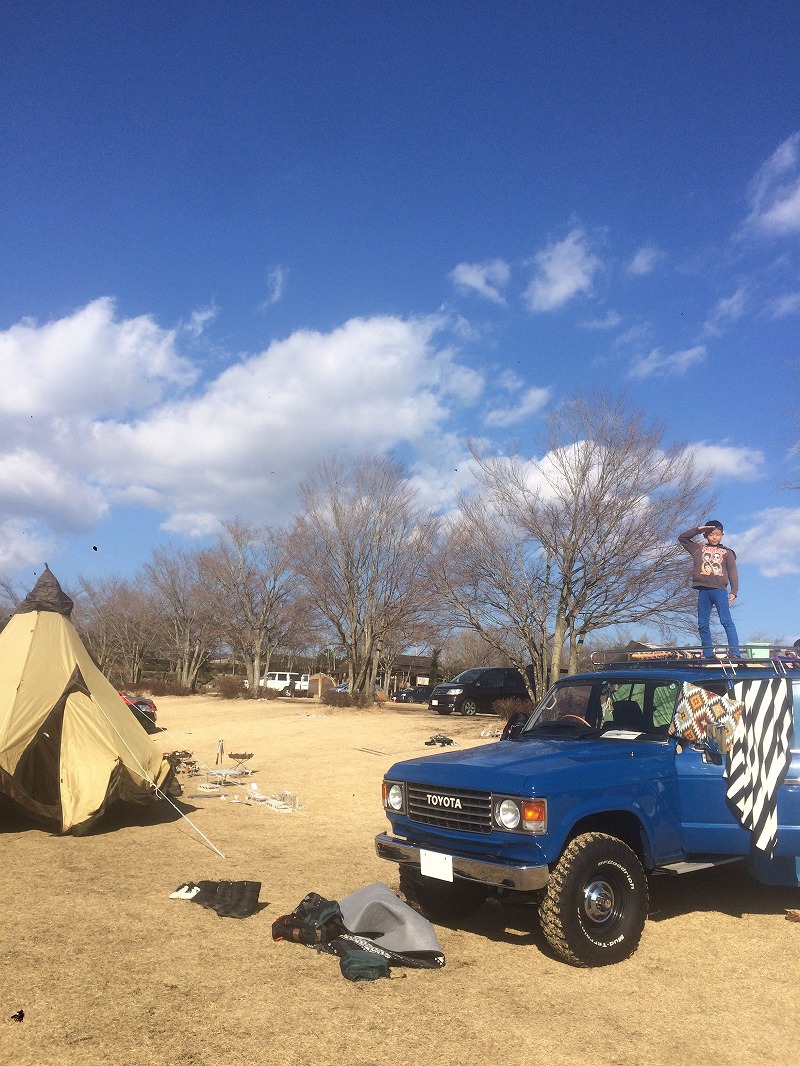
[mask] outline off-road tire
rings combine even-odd
[[[462,702],[460,709],[462,715],[471,717],[476,715],[478,711],[477,703],[471,699],[467,699]]]
[[[285,697],[287,697],[291,696],[291,686],[287,686],[282,690],[281,691],[281,695]]]
[[[409,904],[431,921],[449,923],[457,922],[470,916],[479,910],[486,898],[486,891],[483,886],[457,880],[452,883],[422,876],[417,870],[400,865],[400,890]]]
[[[581,967],[595,967],[619,962],[631,956],[639,945],[648,911],[648,890],[645,872],[636,854],[618,838],[602,833],[591,832],[576,837],[567,847],[551,873],[546,894],[539,910],[542,929],[549,944],[564,962]]]

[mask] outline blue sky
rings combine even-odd
[[[713,477],[728,543],[738,551],[742,586],[735,617],[742,637],[800,638],[800,493],[785,486],[800,482],[798,402],[800,291],[800,7],[794,2],[472,2],[206,2],[43,2],[5,5],[0,13],[4,58],[0,74],[0,569],[27,587],[46,560],[62,582],[136,571],[157,544],[196,545],[232,516],[279,524],[293,513],[295,487],[318,461],[333,454],[392,452],[407,462],[426,501],[445,512],[471,477],[466,438],[503,448],[511,438],[531,457],[544,411],[572,394],[606,387],[668,423],[668,439],[693,445]]]

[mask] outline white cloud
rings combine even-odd
[[[764,456],[760,450],[749,448],[703,442],[692,449],[697,467],[708,472],[718,479],[724,479],[748,481],[755,480],[763,476]]]
[[[16,520],[29,530],[34,522],[52,537],[91,527],[116,505],[144,506],[164,513],[166,528],[195,535],[215,531],[220,518],[241,517],[279,522],[292,515],[297,485],[316,463],[336,452],[346,455],[410,448],[418,455],[443,456],[451,422],[482,396],[484,376],[460,362],[456,351],[435,342],[452,324],[444,315],[404,320],[390,316],[351,320],[327,334],[304,329],[233,365],[187,394],[183,386],[198,376],[190,363],[176,354],[173,332],[160,329],[149,317],[116,321],[110,301],[100,300],[62,320],[40,326],[28,321],[0,334],[0,367],[7,385],[0,398],[0,526]],[[108,379],[112,367],[119,396]]]
[[[211,305],[210,307],[196,310],[191,314],[190,319],[185,327],[185,331],[193,338],[197,338],[201,336],[209,324],[217,317],[219,310],[215,305]]]
[[[458,493],[473,491],[476,485],[475,473],[478,464],[465,448],[463,436],[455,434],[445,434],[436,440],[435,452],[422,446],[420,458],[413,464],[410,482],[418,493],[421,505],[440,513],[453,513],[457,508]]]
[[[149,315],[117,321],[112,299],[101,297],[67,317],[42,325],[26,319],[0,333],[0,421],[17,432],[24,420],[34,420],[33,430],[40,431],[35,419],[61,413],[64,417],[117,415],[156,403],[168,388],[185,387],[196,379],[196,370],[175,351],[175,331],[162,330]],[[0,427],[0,441],[5,435]]]
[[[794,292],[785,294],[772,300],[767,307],[768,314],[774,319],[778,319],[800,313],[800,292]]]
[[[504,370],[498,376],[497,381],[500,386],[507,391],[518,391],[522,388],[524,381],[518,374],[510,370]]]
[[[667,377],[685,373],[690,367],[705,360],[707,352],[704,344],[688,349],[679,351],[665,356],[659,348],[653,349],[648,355],[638,357],[633,363],[627,376],[634,379],[643,379],[651,377]]]
[[[283,298],[288,272],[287,268],[277,265],[269,270],[266,281],[266,285],[268,294],[265,300],[259,306],[260,311],[266,310],[273,305],[279,302]]]
[[[612,308],[602,318],[590,320],[579,323],[580,328],[593,331],[608,330],[614,329],[622,323],[622,316]]]
[[[722,335],[724,328],[738,320],[744,315],[747,306],[748,294],[746,286],[740,286],[731,296],[718,301],[705,323],[703,329],[704,335],[718,336]]]
[[[781,144],[767,161],[759,168],[750,185],[751,212],[744,225],[744,231],[753,231],[770,236],[782,236],[800,232],[800,130]]]
[[[507,263],[501,258],[486,262],[474,264],[460,263],[451,272],[450,277],[457,289],[462,292],[474,291],[495,303],[503,305],[507,302],[501,291],[507,285],[510,278],[510,269]]]
[[[489,426],[504,427],[516,424],[540,412],[547,403],[551,394],[548,388],[529,388],[522,396],[519,403],[515,406],[495,409],[489,412],[483,421]]]
[[[632,276],[644,276],[653,272],[663,257],[663,253],[652,245],[647,245],[638,249],[626,267],[626,272]]]
[[[774,578],[800,573],[800,508],[771,508],[757,514],[757,523],[742,533],[731,537],[725,536],[736,552],[740,562],[745,561],[756,566],[765,577]]]
[[[563,306],[577,295],[590,292],[596,274],[602,265],[601,260],[590,250],[588,235],[581,229],[575,228],[562,241],[551,244],[534,256],[535,274],[524,294],[528,307],[535,312],[545,312],[555,310]]]
[[[652,340],[653,333],[650,324],[646,323],[639,323],[632,326],[623,333],[618,335],[612,342],[615,349],[631,348],[635,349],[643,347]]]
[[[46,521],[54,514],[58,514],[59,527],[66,531],[84,530],[89,528],[106,514],[107,506],[99,490],[70,473],[54,458],[40,454],[28,448],[17,448],[0,454],[0,515],[21,513],[31,520]]]
[[[37,565],[50,557],[55,549],[54,539],[45,533],[36,522],[26,522],[21,519],[11,518],[0,521],[0,571],[9,572]]]

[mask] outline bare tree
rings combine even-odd
[[[551,569],[536,543],[504,510],[505,500],[486,490],[478,495],[460,497],[460,516],[447,524],[445,536],[439,547],[436,566],[432,570],[432,580],[437,596],[451,608],[454,620],[479,636],[469,649],[476,658],[462,666],[493,665],[509,661],[525,676],[532,696],[541,691],[546,672],[546,657],[548,645],[548,605],[550,601]],[[527,666],[534,665],[535,680],[528,678]],[[453,662],[448,649],[446,656],[449,665]],[[460,665],[464,656],[455,656]]]
[[[350,691],[372,694],[383,647],[397,643],[398,635],[410,632],[431,608],[427,572],[437,521],[421,507],[402,467],[388,458],[362,458],[348,464],[338,459],[321,465],[298,490],[303,513],[297,517],[292,539],[293,560],[321,616],[326,620],[346,653]]]
[[[543,460],[483,456],[473,447],[481,492],[476,499],[462,500],[461,516],[451,536],[442,573],[450,601],[468,623],[483,633],[493,625],[504,624],[527,649],[541,688],[560,672],[566,647],[568,672],[575,672],[587,636],[612,625],[687,626],[693,601],[677,534],[711,506],[707,478],[697,470],[693,451],[680,445],[665,446],[663,424],[646,425],[642,413],[630,410],[624,400],[601,394],[587,399],[577,398],[550,413],[543,443]],[[465,558],[452,560],[456,544]],[[492,547],[492,523],[496,530],[496,545]]]
[[[92,581],[81,578],[80,623],[91,652],[105,674],[113,677],[121,684],[138,684],[146,658],[154,650],[158,628],[154,623],[156,608],[152,595],[144,588],[142,580],[127,581],[114,577]]]
[[[297,592],[296,582],[290,564],[284,532],[266,527],[257,528],[237,520],[226,524],[215,547],[202,553],[200,563],[210,582],[218,608],[223,639],[242,656],[251,690],[256,691],[262,674],[269,669],[271,657],[279,649],[306,637],[303,603]]]
[[[440,680],[447,680],[469,668],[491,666],[509,666],[510,660],[507,654],[485,639],[478,629],[472,627],[457,630],[450,634],[443,642],[439,652],[443,670]]]
[[[22,597],[11,579],[6,574],[0,574],[0,630],[2,630],[21,601]]]
[[[175,664],[178,684],[186,690],[193,691],[196,685],[198,673],[219,641],[218,612],[206,578],[200,567],[198,553],[169,548],[160,548],[153,551],[152,561],[144,567],[148,582],[159,604],[160,634],[166,653]]]

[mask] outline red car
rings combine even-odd
[[[137,719],[150,735],[158,731],[157,722],[157,711],[155,703],[149,698],[142,696],[127,695],[124,691],[120,691],[120,695],[124,701],[130,708]]]

